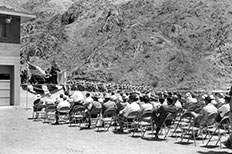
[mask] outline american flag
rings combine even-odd
[[[22,85],[22,87],[24,90],[28,90],[30,92],[34,94],[38,94],[45,95],[50,93],[51,94],[55,93],[60,90],[66,87],[63,87],[65,86],[50,84],[37,84],[35,85]]]

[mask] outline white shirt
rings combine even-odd
[[[186,98],[187,103],[197,103],[197,99],[190,96]]]
[[[209,104],[202,108],[200,112],[202,115],[203,113],[203,119],[204,121],[209,118],[208,117],[208,116],[213,113],[217,113],[218,112],[216,107],[211,103],[209,103]]]
[[[47,105],[50,104],[55,104],[55,100],[50,97],[48,97],[45,102]]]
[[[65,101],[61,101],[58,105],[57,107],[58,111],[61,107],[70,107],[70,103],[66,100],[63,100]]]
[[[78,91],[74,91],[72,95],[71,96],[71,100],[72,98],[73,102],[77,102],[84,99],[84,94],[83,96],[82,92]]]
[[[229,103],[222,105],[218,110],[219,113],[221,117],[224,117],[225,114],[230,111],[230,107]]]
[[[151,103],[153,106],[153,110],[159,109],[161,107],[161,103],[159,102],[151,102]]]
[[[140,106],[142,107],[144,111],[151,111],[153,109],[153,105],[149,103],[145,103]]]
[[[177,100],[174,105],[176,106],[174,107],[181,108],[182,108],[182,106],[179,100]]]
[[[139,111],[140,109],[140,107],[137,102],[132,102],[132,103],[127,105],[124,109],[120,111],[120,114],[123,114],[126,118],[129,114],[130,113],[135,111]]]

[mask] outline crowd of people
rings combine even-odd
[[[149,86],[141,85],[134,85],[126,83],[118,84],[120,83],[109,82],[95,81],[87,80],[83,80],[79,79],[77,80],[69,80],[67,83],[67,85],[70,85],[69,89],[73,91],[78,90],[82,91],[97,92],[109,92],[114,91],[118,92],[119,91],[128,92],[139,91],[143,93],[145,93],[149,91],[152,91],[153,88]]]
[[[96,117],[102,114],[102,116],[107,109],[115,108],[118,119],[118,123],[119,129],[116,131],[122,132],[124,131],[123,126],[124,119],[132,112],[138,111],[141,114],[147,111],[152,111],[152,117],[153,121],[156,126],[156,130],[155,135],[158,139],[161,127],[165,119],[169,113],[187,112],[191,113],[195,117],[202,117],[201,122],[207,119],[209,115],[214,113],[217,114],[215,121],[220,122],[223,117],[232,110],[232,103],[231,99],[232,91],[228,93],[199,93],[197,94],[193,92],[182,93],[170,92],[166,91],[158,92],[151,92],[147,90],[141,91],[137,89],[130,89],[130,91],[123,91],[119,92],[118,90],[112,91],[110,93],[105,91],[103,92],[96,91],[88,92],[83,93],[83,92],[76,89],[73,91],[67,91],[62,94],[56,99],[52,99],[50,94],[45,101],[41,101],[41,96],[37,94],[37,98],[34,102],[34,109],[35,113],[44,109],[47,105],[53,104],[57,106],[57,112],[58,114],[61,107],[67,107],[71,109],[69,113],[71,116],[72,109],[76,106],[83,106],[86,110],[86,119],[88,123],[88,128],[91,128],[91,117]],[[226,147],[232,147],[232,137],[225,142]],[[200,122],[196,121],[194,125],[198,126]],[[166,121],[168,126],[171,121]],[[34,117],[37,118],[38,114]],[[72,120],[71,118],[68,120]]]

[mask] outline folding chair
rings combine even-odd
[[[53,104],[49,104],[51,105],[46,106],[45,111],[45,118],[44,122],[48,122],[48,123],[52,121],[55,121],[56,120],[56,116],[57,106]]]
[[[169,113],[165,119],[161,127],[161,131],[160,129],[161,132],[164,128],[165,129],[165,133],[164,138],[165,140],[171,128],[173,128],[174,125],[176,121],[177,115],[180,113],[176,112],[178,113]],[[171,122],[169,125],[166,125],[166,123],[169,119]],[[167,127],[167,132],[166,130]]]
[[[187,111],[181,115],[178,121],[175,125],[172,135],[172,137],[175,133],[175,137],[177,137],[177,133],[178,129],[182,128],[180,127],[188,126],[192,118],[195,118],[193,114],[191,112]]]
[[[69,119],[70,127],[73,122],[76,126],[77,122],[79,122],[80,125],[78,126],[81,127],[81,124],[84,122],[86,122],[86,111],[85,113],[86,108],[83,106],[81,106],[77,105],[79,106],[74,106],[71,112],[70,111]]]
[[[151,129],[152,133],[153,136],[154,130],[154,125],[152,117],[152,111],[146,111],[140,115],[137,119],[135,119],[134,123],[138,125],[138,127],[141,131],[141,135],[143,138],[145,134],[148,129]],[[134,136],[134,135],[136,131],[136,130],[135,128],[132,136]]]
[[[87,118],[90,120],[89,123],[90,125],[94,125],[95,128],[96,126],[98,121],[102,115],[102,109],[100,108],[98,109],[93,110],[95,111],[89,111],[88,114],[89,117]]]
[[[209,129],[214,127],[215,123],[215,120],[218,114],[219,113],[213,113],[211,114],[210,114],[206,120],[207,121],[203,121],[200,126],[200,129],[201,133],[206,133],[205,137],[203,138],[206,139],[210,132],[208,131]]]
[[[112,123],[115,119],[116,115],[116,109],[114,108],[109,108],[111,109],[107,109],[103,114],[102,118],[97,119],[100,120],[103,122],[102,125],[96,125],[97,131],[101,128],[104,128],[104,131],[106,127],[107,128],[107,132],[108,131]]]
[[[46,114],[45,109],[43,109],[40,111],[35,111],[34,108],[33,106],[33,108],[32,119],[36,120],[37,119],[45,119],[46,118]],[[38,115],[38,116],[36,119],[35,117]]]
[[[129,132],[131,131],[128,129],[132,127],[132,124],[135,124],[134,122],[137,121],[138,116],[140,113],[140,111],[134,111],[130,113],[129,113],[127,117],[122,117],[118,116],[117,118],[120,124],[121,123],[124,125],[122,126],[124,130],[124,128]],[[133,126],[135,126],[134,129],[138,129],[139,128],[135,125]]]
[[[189,142],[191,138],[193,138],[195,147],[196,145],[196,133],[197,135],[200,129],[199,127],[195,127],[195,124],[197,120],[200,124],[201,125],[202,120],[203,116],[200,116],[196,117],[191,114],[192,113],[187,113],[183,115],[182,119],[185,118],[186,118],[190,121],[186,122],[184,122],[184,125],[180,125],[181,133],[181,143],[186,135],[188,135],[189,136],[187,140],[187,144]],[[203,135],[201,132],[200,134],[203,139]]]
[[[212,139],[215,134],[217,134],[218,138],[215,145],[219,144],[217,143],[220,142],[220,148],[221,146],[221,137],[226,134],[229,134],[230,126],[230,121],[228,116],[225,116],[215,128],[207,130],[211,132],[212,132],[206,145],[207,147],[210,141],[211,142]]]
[[[59,108],[58,111],[59,122],[62,121],[65,123],[69,121],[69,117],[70,107],[66,106]]]

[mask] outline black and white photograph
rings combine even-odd
[[[232,153],[232,0],[0,0],[0,154],[228,154]]]

